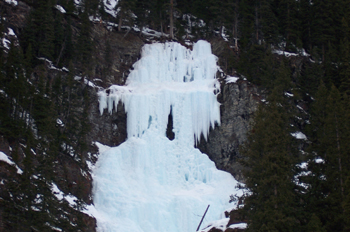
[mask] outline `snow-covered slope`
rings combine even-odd
[[[210,208],[202,227],[210,221],[220,219],[224,210],[233,206],[229,204],[229,196],[235,193],[236,182],[230,174],[217,170],[213,162],[204,154],[194,148],[194,144],[202,133],[206,137],[210,127],[220,122],[219,104],[215,96],[219,90],[219,84],[215,78],[215,74],[217,70],[216,58],[211,52],[210,44],[204,41],[199,41],[193,46],[193,51],[189,50],[177,43],[155,44],[145,45],[142,52],[142,58],[134,65],[134,69],[129,75],[126,86],[112,86],[106,91],[99,92],[101,114],[106,107],[111,112],[120,101],[124,104],[127,114],[127,126],[128,138],[126,142],[101,154],[94,171],[94,203],[99,216],[97,219],[98,231],[109,232],[191,232],[195,231],[206,207],[210,204]],[[175,139],[171,141],[165,135],[170,112],[173,117],[173,131],[175,135]]]

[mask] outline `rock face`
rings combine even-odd
[[[125,32],[116,32],[114,28],[105,25],[101,23],[94,23],[92,30],[92,40],[95,41],[95,47],[92,59],[94,60],[93,75],[97,85],[104,87],[108,87],[113,84],[122,85],[124,84],[132,66],[139,58],[141,49],[145,43],[136,33],[132,32],[126,34]]]
[[[144,43],[138,36],[132,33],[125,34],[112,31],[99,23],[96,23],[93,28],[93,41],[99,41],[96,45],[94,57],[97,62],[95,63],[94,67],[95,85],[106,88],[113,84],[124,85],[127,77],[133,65],[139,58],[141,49]],[[118,105],[117,113],[113,110],[112,114],[105,112],[101,115],[99,109],[98,97],[97,94],[98,88],[90,89],[91,102],[92,102],[89,112],[89,121],[91,126],[91,130],[88,136],[90,141],[97,141],[103,144],[111,146],[117,146],[126,140],[126,112],[121,104]],[[108,65],[111,67],[109,72],[104,72]]]
[[[235,83],[223,83],[222,88],[221,96],[219,96],[219,100],[221,103],[221,125],[214,128],[209,134],[208,141],[202,139],[198,145],[198,147],[202,152],[207,154],[211,160],[215,162],[217,168],[230,172],[238,181],[243,181],[242,170],[243,167],[236,161],[241,157],[239,153],[239,146],[246,141],[247,135],[253,121],[253,114],[257,109],[260,96],[257,88],[248,82],[243,80],[240,80]]]

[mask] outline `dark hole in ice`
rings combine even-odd
[[[175,136],[174,132],[173,131],[173,121],[172,112],[172,108],[171,108],[168,118],[168,122],[166,131],[166,135],[169,140],[174,140]]]

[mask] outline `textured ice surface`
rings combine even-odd
[[[204,154],[194,147],[194,143],[201,134],[207,136],[210,126],[220,122],[219,104],[215,98],[220,85],[214,77],[217,70],[216,58],[211,52],[210,43],[203,41],[199,41],[193,46],[193,51],[189,50],[177,43],[153,44],[144,46],[141,58],[134,66],[134,70],[129,75],[126,86],[112,86],[106,91],[99,92],[99,99],[101,115],[106,108],[110,113],[120,101],[124,104],[127,114],[127,126],[128,140],[121,145],[107,150],[100,156],[94,171],[94,203],[99,215],[97,222],[99,231],[108,232],[194,232],[206,208],[210,203],[210,207],[202,227],[209,222],[220,218],[225,209],[232,207],[229,203],[229,196],[235,193],[236,182],[230,174],[217,170],[213,162]],[[165,136],[170,111],[173,117],[173,131],[175,135],[175,139],[171,141]]]

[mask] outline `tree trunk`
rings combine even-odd
[[[162,15],[160,11],[160,22],[161,32],[161,36],[162,38],[164,33],[163,28],[163,24]]]
[[[120,33],[122,25],[122,21],[123,15],[122,10],[121,8],[119,19],[118,26],[118,30]]]
[[[337,142],[338,158],[338,165],[340,178],[340,182],[341,194],[342,198],[344,198],[344,187],[343,183],[342,168],[341,154],[340,143],[340,139],[338,125],[338,119],[336,113],[335,115],[336,131]]]
[[[258,5],[255,5],[255,17],[256,33],[256,41],[259,42],[259,26],[258,11]]]
[[[290,46],[289,45],[289,40],[291,28],[290,21],[290,8],[288,3],[287,5],[287,30],[286,41],[287,39],[286,44],[287,42],[286,47]]]
[[[277,187],[278,186],[274,185],[274,194],[276,198],[277,196]],[[274,207],[275,207],[276,210],[278,208],[277,203],[276,203]]]
[[[65,39],[65,40],[62,45],[60,51],[59,55],[56,62],[56,66],[58,66],[60,60],[63,52],[65,48],[66,38]]]
[[[170,38],[173,39],[174,39],[174,35],[173,31],[174,27],[173,23],[174,25],[173,20],[173,0],[170,0]]]
[[[234,16],[233,32],[234,44],[236,53],[238,50],[238,19],[239,15],[237,11],[235,11]]]

